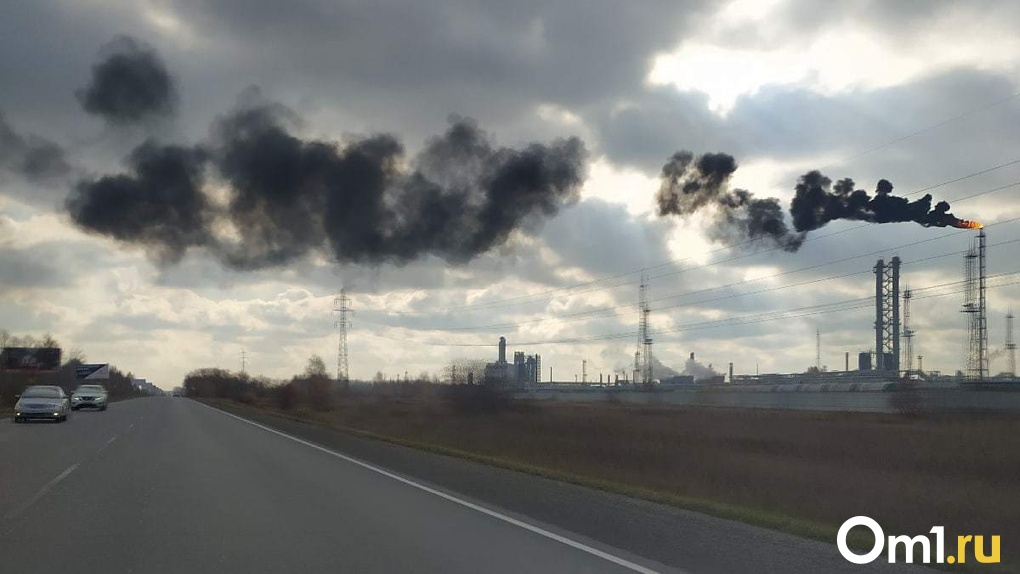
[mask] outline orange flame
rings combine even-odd
[[[965,219],[959,219],[953,226],[962,229],[982,229],[984,225],[979,222]]]

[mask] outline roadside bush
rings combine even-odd
[[[498,388],[492,385],[465,385],[449,385],[444,389],[443,397],[454,411],[460,413],[495,413],[503,411],[515,405],[516,401],[508,390]]]

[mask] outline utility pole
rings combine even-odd
[[[582,384],[586,384],[587,382],[587,361],[586,359],[582,359]]]
[[[820,330],[816,325],[816,372],[821,372],[821,362],[820,358],[821,354],[821,347]]]
[[[903,294],[903,337],[905,341],[904,349],[905,359],[905,378],[910,379],[912,373],[913,359],[913,340],[915,332],[910,326],[910,304],[912,297],[912,292],[908,285]]]
[[[1016,378],[1016,353],[1017,345],[1014,339],[1013,330],[1013,322],[1014,316],[1010,308],[1007,315],[1007,331],[1005,348],[1007,349],[1009,364],[1009,374],[1010,378]]]
[[[336,316],[335,325],[338,332],[337,377],[338,381],[346,386],[349,380],[349,361],[347,339],[347,335],[350,324],[348,317],[350,310],[350,299],[346,296],[345,289],[341,289],[340,295],[334,299],[334,312]]]

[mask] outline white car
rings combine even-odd
[[[80,385],[73,393],[71,399],[71,410],[77,410],[84,408],[95,408],[101,410],[106,410],[107,406],[108,394],[105,388],[100,385]]]
[[[58,423],[67,420],[69,400],[60,386],[49,386],[37,385],[27,387],[19,396],[15,408],[14,422],[18,423],[32,419],[51,419]]]

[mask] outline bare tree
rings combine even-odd
[[[308,360],[305,370],[305,376],[310,378],[313,377],[323,377],[327,376],[326,366],[324,361],[320,355],[312,355]]]

